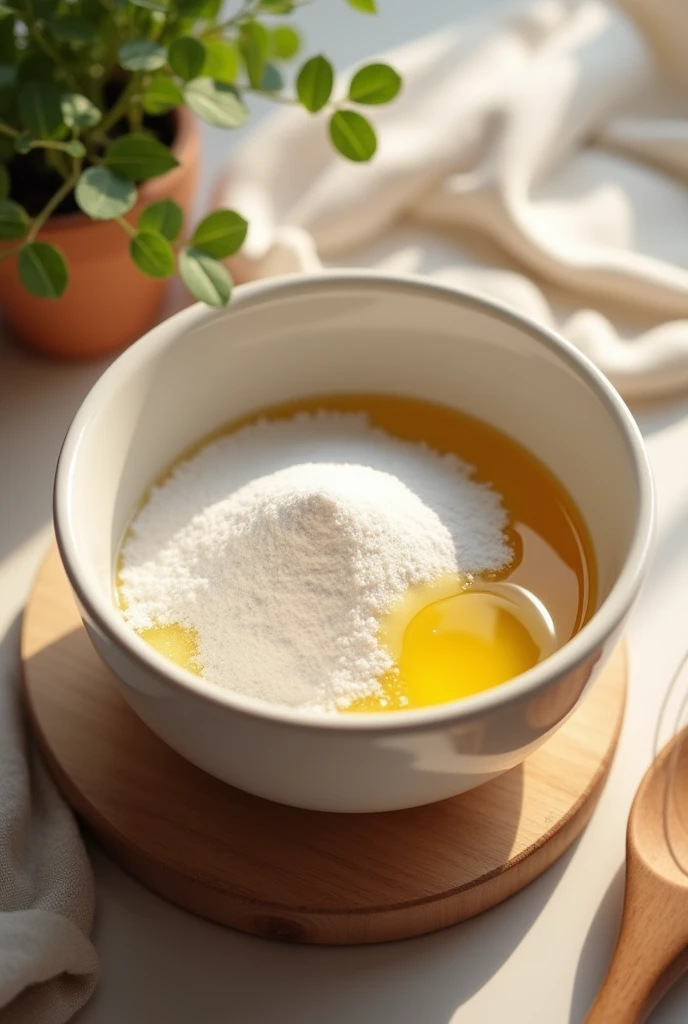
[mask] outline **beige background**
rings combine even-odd
[[[656,475],[659,507],[659,534],[652,572],[631,624],[631,700],[612,776],[589,829],[572,851],[543,878],[505,905],[476,920],[434,936],[393,945],[346,949],[311,949],[268,944],[197,920],[152,896],[126,876],[92,845],[99,899],[95,941],[102,959],[103,979],[95,998],[77,1019],[82,1024],[312,1024],[580,1024],[610,955],[620,914],[625,821],[632,794],[650,758],[661,700],[674,666],[688,644],[688,472],[688,397],[637,411]],[[59,446],[74,410],[105,364],[54,366],[36,359],[1,339],[0,346],[0,632],[0,673],[17,676],[17,621],[32,576],[48,543],[52,476]],[[487,0],[381,0],[382,15],[375,19],[354,15],[341,0],[316,0],[299,14],[311,51],[323,50],[342,66],[486,6]],[[688,1016],[688,980],[674,990],[652,1018],[652,1024],[684,1024]],[[227,135],[205,131],[204,194],[231,147]]]

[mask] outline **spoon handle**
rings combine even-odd
[[[642,1024],[661,997],[687,967],[681,956],[688,942],[688,929],[683,906],[678,907],[674,888],[661,883],[642,861],[637,861],[629,849],[623,917],[615,951],[606,977],[583,1024]]]

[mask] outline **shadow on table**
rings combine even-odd
[[[645,596],[654,591],[665,584],[666,573],[674,567],[682,551],[688,548],[688,494],[687,492],[671,511],[671,516],[665,518],[661,525],[654,548],[650,570],[645,586]],[[677,473],[681,471],[677,466]]]
[[[612,880],[599,906],[586,937],[579,961],[574,982],[569,1020],[568,1024],[584,1024],[585,1018],[603,981],[614,951],[622,914],[625,876],[625,867],[621,867]],[[688,977],[672,986],[648,1018],[647,1024],[651,1024],[661,1017],[663,1024],[685,1024],[688,998]]]
[[[12,553],[46,523],[50,516],[52,483],[59,449],[73,415],[89,388],[105,367],[106,360],[80,363],[59,363],[33,354],[7,338],[6,329],[0,328],[0,473],[3,483],[0,492],[0,562]]]
[[[625,865],[618,869],[600,903],[589,929],[582,948],[575,976],[572,997],[569,1024],[582,1024],[607,971],[616,942],[622,912],[625,876]]]
[[[82,1023],[115,1024],[163,1020],[168,1024],[187,1024],[193,1007],[193,1019],[209,1024],[231,1021],[252,1024],[354,1024],[359,1021],[404,1024],[448,1024],[462,1005],[468,1002],[501,969],[537,919],[561,881],[571,857],[570,852],[538,880],[503,905],[458,926],[421,938],[374,946],[334,947],[297,946],[265,941],[215,926],[163,902],[125,875],[91,843],[99,886],[99,906],[95,942],[103,961],[103,980]]]
[[[0,322],[0,477],[4,483],[0,491],[0,563],[50,519],[52,490],[55,469],[61,445],[73,417],[89,390],[119,352],[88,360],[60,361],[33,352],[11,336],[7,327]],[[182,309],[190,301],[187,294],[176,280],[168,290],[160,316],[165,318]]]

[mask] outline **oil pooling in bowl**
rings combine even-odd
[[[495,686],[529,668],[577,630],[592,609],[592,562],[586,555],[586,534],[576,508],[558,483],[527,453],[493,429],[444,408],[404,398],[364,396],[324,399],[268,411],[260,419],[238,425],[181,459],[150,493],[124,540],[117,591],[125,619],[160,653],[217,685],[282,706],[318,711],[401,710],[455,699]]]
[[[446,577],[433,584],[413,589],[383,620],[379,635],[380,642],[389,652],[395,663],[382,680],[381,692],[352,703],[346,710],[354,712],[400,710],[430,706],[474,695],[499,685],[527,671],[554,651],[557,645],[554,623],[544,605],[523,588],[507,583],[483,583]]]
[[[383,620],[378,636],[379,643],[394,663],[382,676],[374,692],[342,706],[340,710],[351,712],[368,712],[400,710],[429,706],[473,695],[503,683],[528,670],[556,649],[556,635],[551,617],[543,605],[527,591],[507,583],[477,586],[450,577],[409,592]],[[141,630],[140,636],[163,656],[196,675],[203,676],[196,631],[174,624]]]

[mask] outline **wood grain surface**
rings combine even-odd
[[[23,619],[22,654],[28,710],[40,747],[62,791],[118,863],[157,894],[204,917],[264,937],[301,942],[343,944],[387,941],[435,931],[480,913],[509,897],[542,873],[564,852],[586,825],[608,772],[622,720],[626,688],[626,652],[620,647],[587,698],[561,729],[522,765],[478,789],[444,802],[412,810],[368,815],[325,814],[280,806],[237,791],[191,765],[154,735],[125,703],[114,676],[102,665],[86,636],[55,548],[39,573]]]

